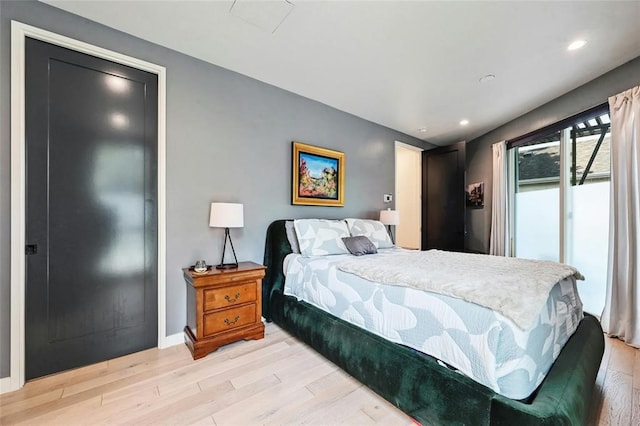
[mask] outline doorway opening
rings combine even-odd
[[[400,217],[400,223],[396,227],[396,244],[402,248],[421,250],[422,232],[421,228],[422,220],[422,149],[397,141],[395,141],[395,192],[396,200],[395,205]]]
[[[607,278],[611,164],[610,118],[607,104],[561,128],[541,133],[527,142],[513,147],[509,151],[511,214],[513,255],[518,257],[562,262],[576,267],[587,279],[578,282],[578,290],[586,312],[599,316],[604,308]]]

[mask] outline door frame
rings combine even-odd
[[[162,348],[173,345],[177,339],[172,336],[166,336],[166,134],[166,68],[161,66],[99,47],[16,21],[11,20],[11,248],[11,308],[10,373],[9,382],[3,379],[1,392],[16,390],[24,385],[25,369],[25,265],[26,211],[25,118],[25,37],[32,38],[152,73],[158,76],[158,151],[157,155],[158,169],[157,207],[158,235],[157,247],[158,261],[158,347]]]

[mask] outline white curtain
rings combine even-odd
[[[603,329],[610,335],[619,337],[631,346],[640,347],[640,240],[638,235],[640,231],[640,85],[609,98],[611,122],[611,190],[609,252],[606,302],[602,318]]]
[[[509,254],[509,244],[508,207],[507,190],[508,170],[506,141],[502,141],[492,145],[493,155],[492,204],[492,213],[490,243],[490,254],[504,256]]]

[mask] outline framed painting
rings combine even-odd
[[[466,192],[466,205],[472,207],[484,207],[484,182],[478,182],[480,183],[468,184]]]
[[[293,141],[292,146],[292,155],[293,159],[292,170],[292,204],[297,205],[336,206],[344,207],[345,159],[345,155],[341,152]]]

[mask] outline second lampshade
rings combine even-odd
[[[393,234],[391,228],[392,225],[397,225],[400,223],[400,219],[399,212],[396,210],[386,209],[388,210],[381,210],[379,219],[382,224],[387,225],[390,236],[393,243],[395,244]]]
[[[243,208],[243,204],[237,203],[211,203],[209,227],[225,228],[225,237],[224,241],[221,262],[215,267],[218,269],[225,269],[238,267],[237,259],[229,231],[229,228],[240,228],[244,226]],[[227,239],[228,239],[233,253],[234,263],[224,263],[225,251],[226,251]]]

